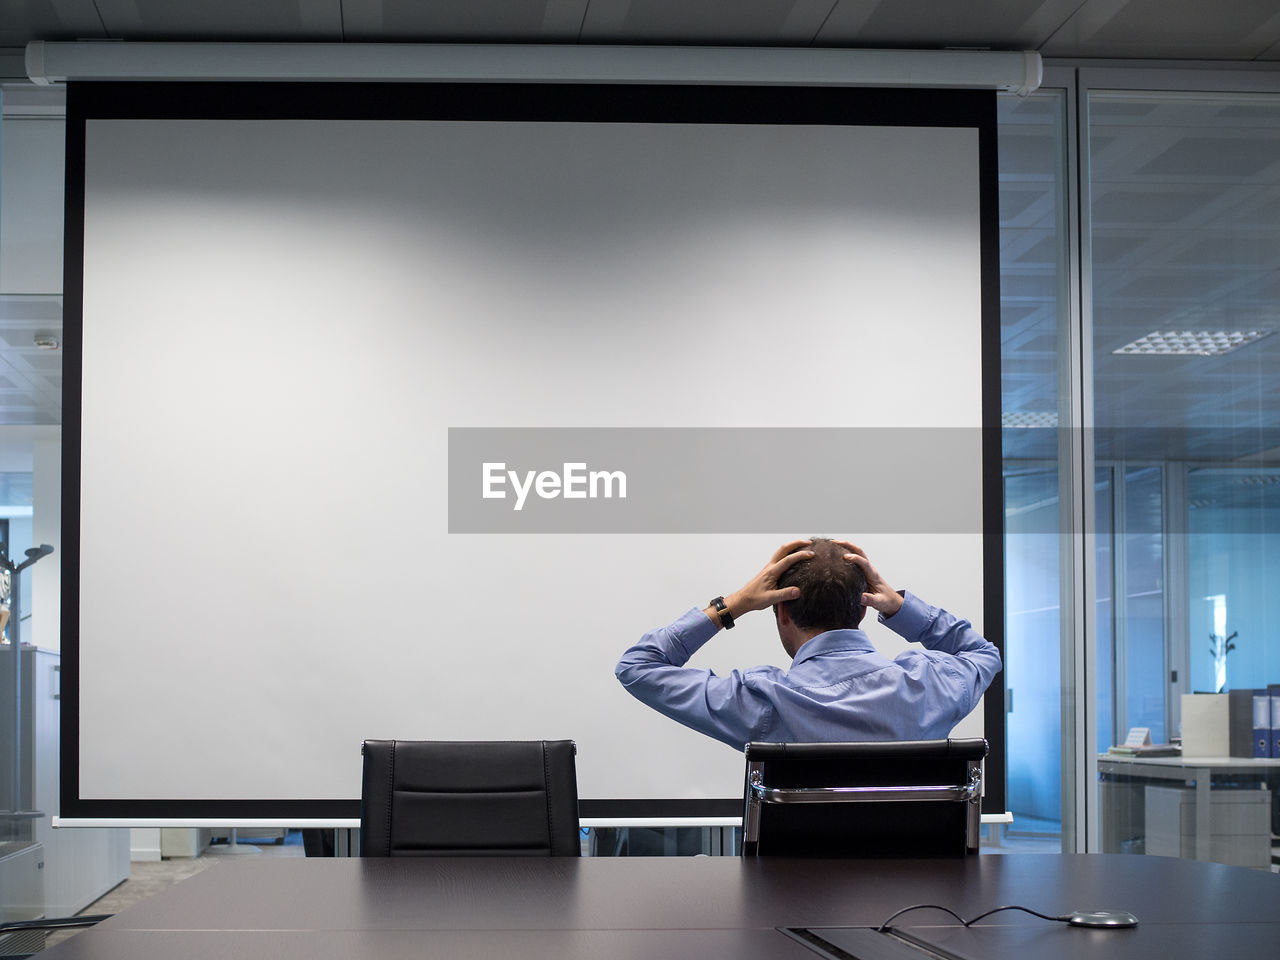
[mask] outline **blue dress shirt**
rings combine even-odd
[[[894,616],[879,620],[907,640],[920,643],[924,649],[907,651],[890,660],[879,653],[861,629],[842,629],[819,634],[801,645],[789,670],[766,664],[720,677],[708,670],[683,666],[717,631],[717,627],[699,608],[692,609],[670,625],[649,632],[623,655],[614,672],[630,694],[668,717],[740,750],[749,741],[808,742],[946,739],[954,725],[972,710],[1001,665],[998,650],[968,623],[905,592],[903,606]]]

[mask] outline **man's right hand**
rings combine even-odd
[[[861,569],[867,581],[867,590],[862,596],[863,604],[876,610],[887,618],[896,614],[903,604],[903,599],[873,567],[862,549],[849,541],[833,541],[850,552],[844,555],[845,560],[853,563]]]
[[[768,608],[776,604],[797,598],[800,593],[798,587],[777,588],[777,580],[785,570],[799,561],[814,557],[813,550],[806,549],[812,542],[808,539],[797,539],[784,544],[775,552],[766,566],[739,590],[724,596],[727,611],[735,619],[749,612]],[[715,622],[720,623],[713,608],[707,607],[708,616]]]

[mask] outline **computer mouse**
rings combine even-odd
[[[1138,917],[1126,911],[1110,910],[1095,910],[1091,911],[1077,910],[1070,914],[1068,923],[1075,926],[1097,928],[1129,928],[1138,926]]]

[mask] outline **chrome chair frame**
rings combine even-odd
[[[964,853],[976,853],[979,843],[983,775],[981,763],[987,752],[986,740],[947,740],[934,741],[887,742],[871,744],[748,744],[745,751],[747,766],[744,818],[743,856],[759,855],[761,827],[765,809],[773,805],[838,804],[924,802],[966,803]],[[820,759],[823,752],[839,758],[842,762],[874,761],[916,756],[923,762],[931,760],[931,751],[941,759],[943,755],[968,754],[964,767],[965,775],[959,782],[789,787],[771,786],[764,782],[768,762],[784,759]]]

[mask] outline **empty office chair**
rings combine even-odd
[[[361,856],[577,856],[580,852],[574,741],[493,741],[471,742],[372,740],[362,744]]]
[[[750,743],[745,747],[746,767],[743,856],[883,857],[960,856],[977,851],[980,820],[981,762],[988,750],[984,739],[934,741],[842,743]]]

